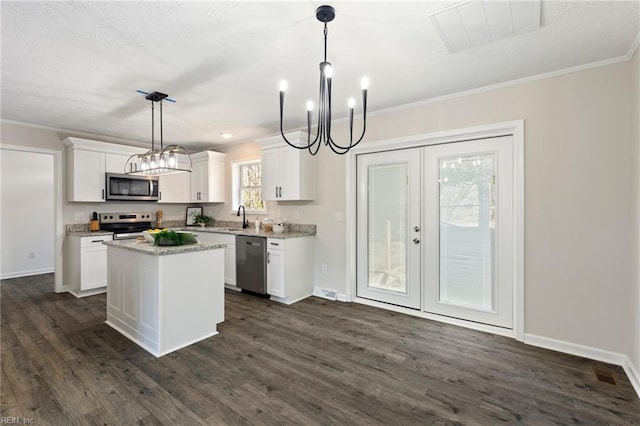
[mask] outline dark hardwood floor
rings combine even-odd
[[[364,306],[311,298],[289,306],[229,291],[226,295],[226,321],[219,326],[219,335],[158,359],[105,325],[105,295],[78,299],[68,294],[53,294],[52,274],[1,281],[1,416],[32,418],[37,425],[150,424],[190,425],[203,424],[306,424],[329,425],[383,424],[387,425],[442,424],[494,425],[499,424],[640,424],[640,402],[621,368],[525,345],[509,339]],[[613,369],[620,384],[616,386],[593,380],[592,365]]]

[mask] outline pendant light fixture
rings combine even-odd
[[[363,139],[366,129],[367,91],[369,82],[367,77],[363,77],[361,81],[363,120],[363,130],[359,138],[354,143],[353,134],[353,121],[355,102],[353,98],[348,99],[349,115],[349,145],[339,144],[334,141],[331,134],[331,98],[333,71],[332,66],[327,60],[327,23],[335,19],[335,11],[333,7],[325,5],[316,9],[316,17],[319,21],[324,23],[324,60],[319,64],[320,70],[320,91],[318,105],[318,119],[316,137],[311,141],[312,116],[314,107],[312,100],[307,102],[307,145],[299,146],[292,143],[286,138],[283,128],[283,121],[284,99],[287,88],[287,83],[284,79],[280,83],[280,126],[281,134],[286,143],[296,149],[308,149],[311,155],[316,155],[322,143],[330,147],[333,152],[341,155],[346,153]]]
[[[124,173],[130,175],[167,175],[192,171],[192,164],[190,156],[186,149],[181,146],[173,144],[166,147],[163,146],[162,101],[169,95],[159,92],[148,93],[137,91],[146,95],[145,99],[151,101],[152,121],[152,130],[151,134],[152,144],[151,149],[143,154],[134,154],[126,161]],[[155,117],[154,108],[156,101],[160,107],[160,150],[155,150]]]

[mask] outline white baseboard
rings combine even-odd
[[[37,275],[45,274],[54,272],[54,268],[52,267],[50,268],[45,268],[41,269],[24,271],[12,272],[0,274],[0,279],[7,279],[23,277]]]
[[[525,333],[524,343],[530,345],[583,357],[586,358],[621,366],[624,370],[638,396],[640,397],[640,374],[627,355],[578,344],[531,334]]]
[[[625,356],[624,362],[622,366],[630,381],[635,390],[640,398],[640,373],[637,368],[633,364],[629,358],[629,357]]]

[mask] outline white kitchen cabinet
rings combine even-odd
[[[146,149],[69,137],[63,140],[66,150],[65,162],[67,186],[67,200],[71,202],[105,202],[105,186],[106,178],[105,173],[123,173],[127,159],[133,154],[144,153]]]
[[[191,203],[190,195],[191,179],[190,173],[184,172],[170,175],[165,175],[159,176],[159,203]]]
[[[64,257],[65,267],[64,277],[70,292],[77,297],[82,297],[105,292],[107,283],[107,247],[101,243],[104,241],[110,241],[113,239],[112,235],[80,236],[71,235],[67,237]]]
[[[267,293],[271,295],[270,299],[287,304],[292,304],[313,294],[313,237],[308,237],[284,239],[267,238]]]
[[[105,153],[88,150],[69,148],[67,151],[66,159],[67,181],[67,200],[81,202],[105,202]]]
[[[226,244],[224,252],[224,283],[235,287],[236,284],[236,240],[235,235],[225,234],[220,233],[200,232],[195,231],[194,234],[199,241],[218,244]]]
[[[220,203],[225,202],[225,164],[226,154],[210,151],[204,151],[191,155],[193,168],[191,175],[190,202],[197,203]]]
[[[125,171],[125,166],[128,160],[132,154],[123,154],[105,153],[105,169],[106,173],[114,173],[123,174]]]
[[[314,159],[307,150],[298,150],[288,145],[283,141],[281,136],[277,136],[258,141],[262,146],[262,200],[276,201],[311,200],[315,199],[315,163]],[[306,133],[295,132],[286,135],[288,140],[297,145],[304,145],[308,142]]]

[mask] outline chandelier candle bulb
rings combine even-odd
[[[314,107],[314,103],[310,100],[308,101],[307,101],[306,105],[307,111],[313,111]]]
[[[355,106],[355,99],[351,97],[352,98],[349,98],[347,103],[349,108],[349,109],[353,110],[353,109]]]
[[[282,92],[286,92],[287,88],[288,88],[288,84],[286,80],[281,80],[279,84],[279,91]]]

